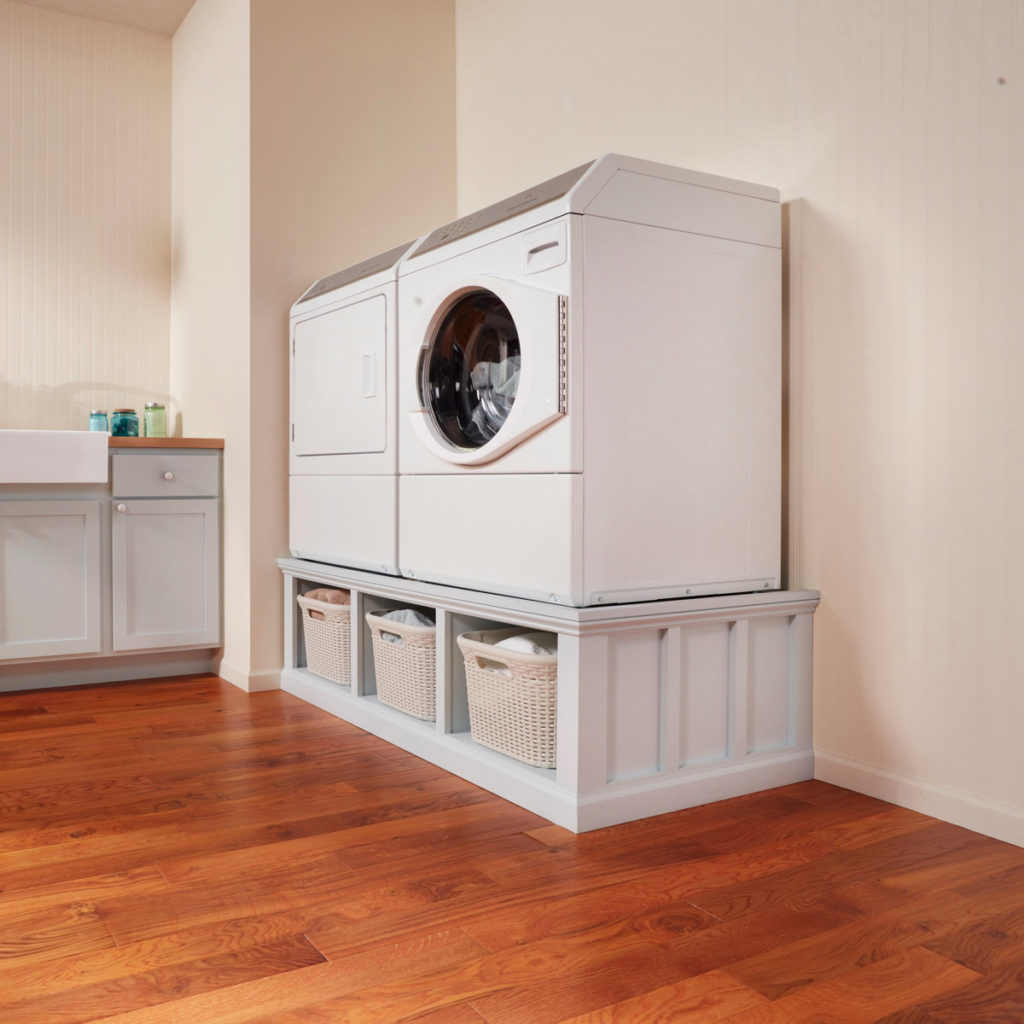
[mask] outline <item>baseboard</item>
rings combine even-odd
[[[816,751],[814,757],[814,778],[860,792],[943,820],[1024,848],[1024,811],[912,777],[834,755]]]
[[[212,671],[211,653],[205,649],[187,651],[114,655],[86,658],[44,659],[34,662],[0,663],[0,693],[28,690],[97,684],[208,673]]]
[[[222,660],[216,670],[219,676],[226,681],[247,692],[257,692],[280,689],[281,669],[252,672],[240,668]]]
[[[280,668],[272,670],[265,670],[257,672],[251,672],[249,675],[249,688],[250,692],[259,692],[280,689],[281,672]]]

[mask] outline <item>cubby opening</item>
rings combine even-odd
[[[508,622],[491,618],[484,618],[461,613],[450,613],[447,617],[446,655],[443,667],[444,677],[448,683],[448,705],[449,711],[445,732],[470,736],[470,725],[465,661],[457,643],[457,637],[465,633],[486,631],[515,629],[526,632],[531,630],[525,626],[514,626]],[[439,663],[439,672],[443,666]]]
[[[295,650],[295,663],[297,667],[306,669],[326,682],[348,688],[352,681],[352,665],[350,660],[347,683],[340,683],[336,680],[328,678],[310,668],[303,611],[297,600],[292,602],[293,630]],[[349,621],[347,627],[349,631],[348,643],[351,651],[351,633],[354,595],[348,588],[320,583],[307,580],[296,579],[296,597],[306,595],[316,590],[327,589],[349,591]]]
[[[438,610],[431,606],[364,593],[358,607],[359,615],[359,622],[353,622],[353,629],[360,630],[362,656],[361,663],[361,684],[360,693],[364,696],[372,696],[377,694],[377,671],[374,655],[371,630],[366,621],[366,614],[383,615],[396,610],[409,609],[417,611],[431,618],[437,624]]]
[[[470,704],[466,659],[457,642],[459,636],[469,633],[515,633],[532,632],[531,627],[512,624],[506,621],[469,615],[464,613],[452,613],[447,616],[447,637],[444,676],[448,686],[447,701],[449,710],[448,731],[458,739],[469,742],[512,764],[554,773],[554,765],[546,765],[540,769],[522,758],[496,748],[487,742],[479,743],[471,731]],[[508,688],[523,687],[522,681],[514,679],[511,672],[494,663],[487,671],[508,675]],[[478,707],[476,712],[479,726],[485,719]],[[492,675],[489,682],[503,685],[503,681]],[[522,714],[513,700],[513,715]],[[553,630],[543,630],[554,636],[557,644],[558,636]],[[551,719],[552,728],[555,721],[552,708]],[[481,729],[485,734],[488,730],[485,724]]]

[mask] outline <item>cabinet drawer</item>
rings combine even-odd
[[[215,497],[219,495],[220,485],[219,455],[215,453],[173,454],[154,451],[142,453],[113,453],[112,458],[112,492],[114,497]]]

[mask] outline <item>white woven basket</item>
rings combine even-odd
[[[366,621],[371,631],[378,699],[382,703],[419,719],[431,721],[435,720],[435,693],[436,631],[434,626],[423,626],[401,623],[366,612]],[[383,633],[399,639],[395,640],[384,639]]]
[[[547,768],[556,767],[557,655],[529,654],[495,647],[500,640],[525,632],[521,629],[505,629],[461,634],[456,639],[465,661],[471,735],[476,742],[531,765]]]
[[[350,624],[351,606],[318,600],[304,595],[298,595],[297,600],[302,612],[303,633],[306,651],[307,666],[310,671],[342,686],[350,686],[351,634]]]

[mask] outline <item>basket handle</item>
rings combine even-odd
[[[510,672],[511,668],[508,662],[504,662],[484,657],[478,654],[474,654],[473,656],[476,663],[479,668],[485,670]]]
[[[306,608],[302,610],[309,618],[320,621],[325,621],[326,617],[324,613],[318,609]]]
[[[389,643],[394,643],[398,646],[404,645],[405,639],[402,635],[384,628],[381,621],[372,621],[368,616],[367,623],[373,636],[381,639]],[[395,639],[388,639],[390,637]]]

